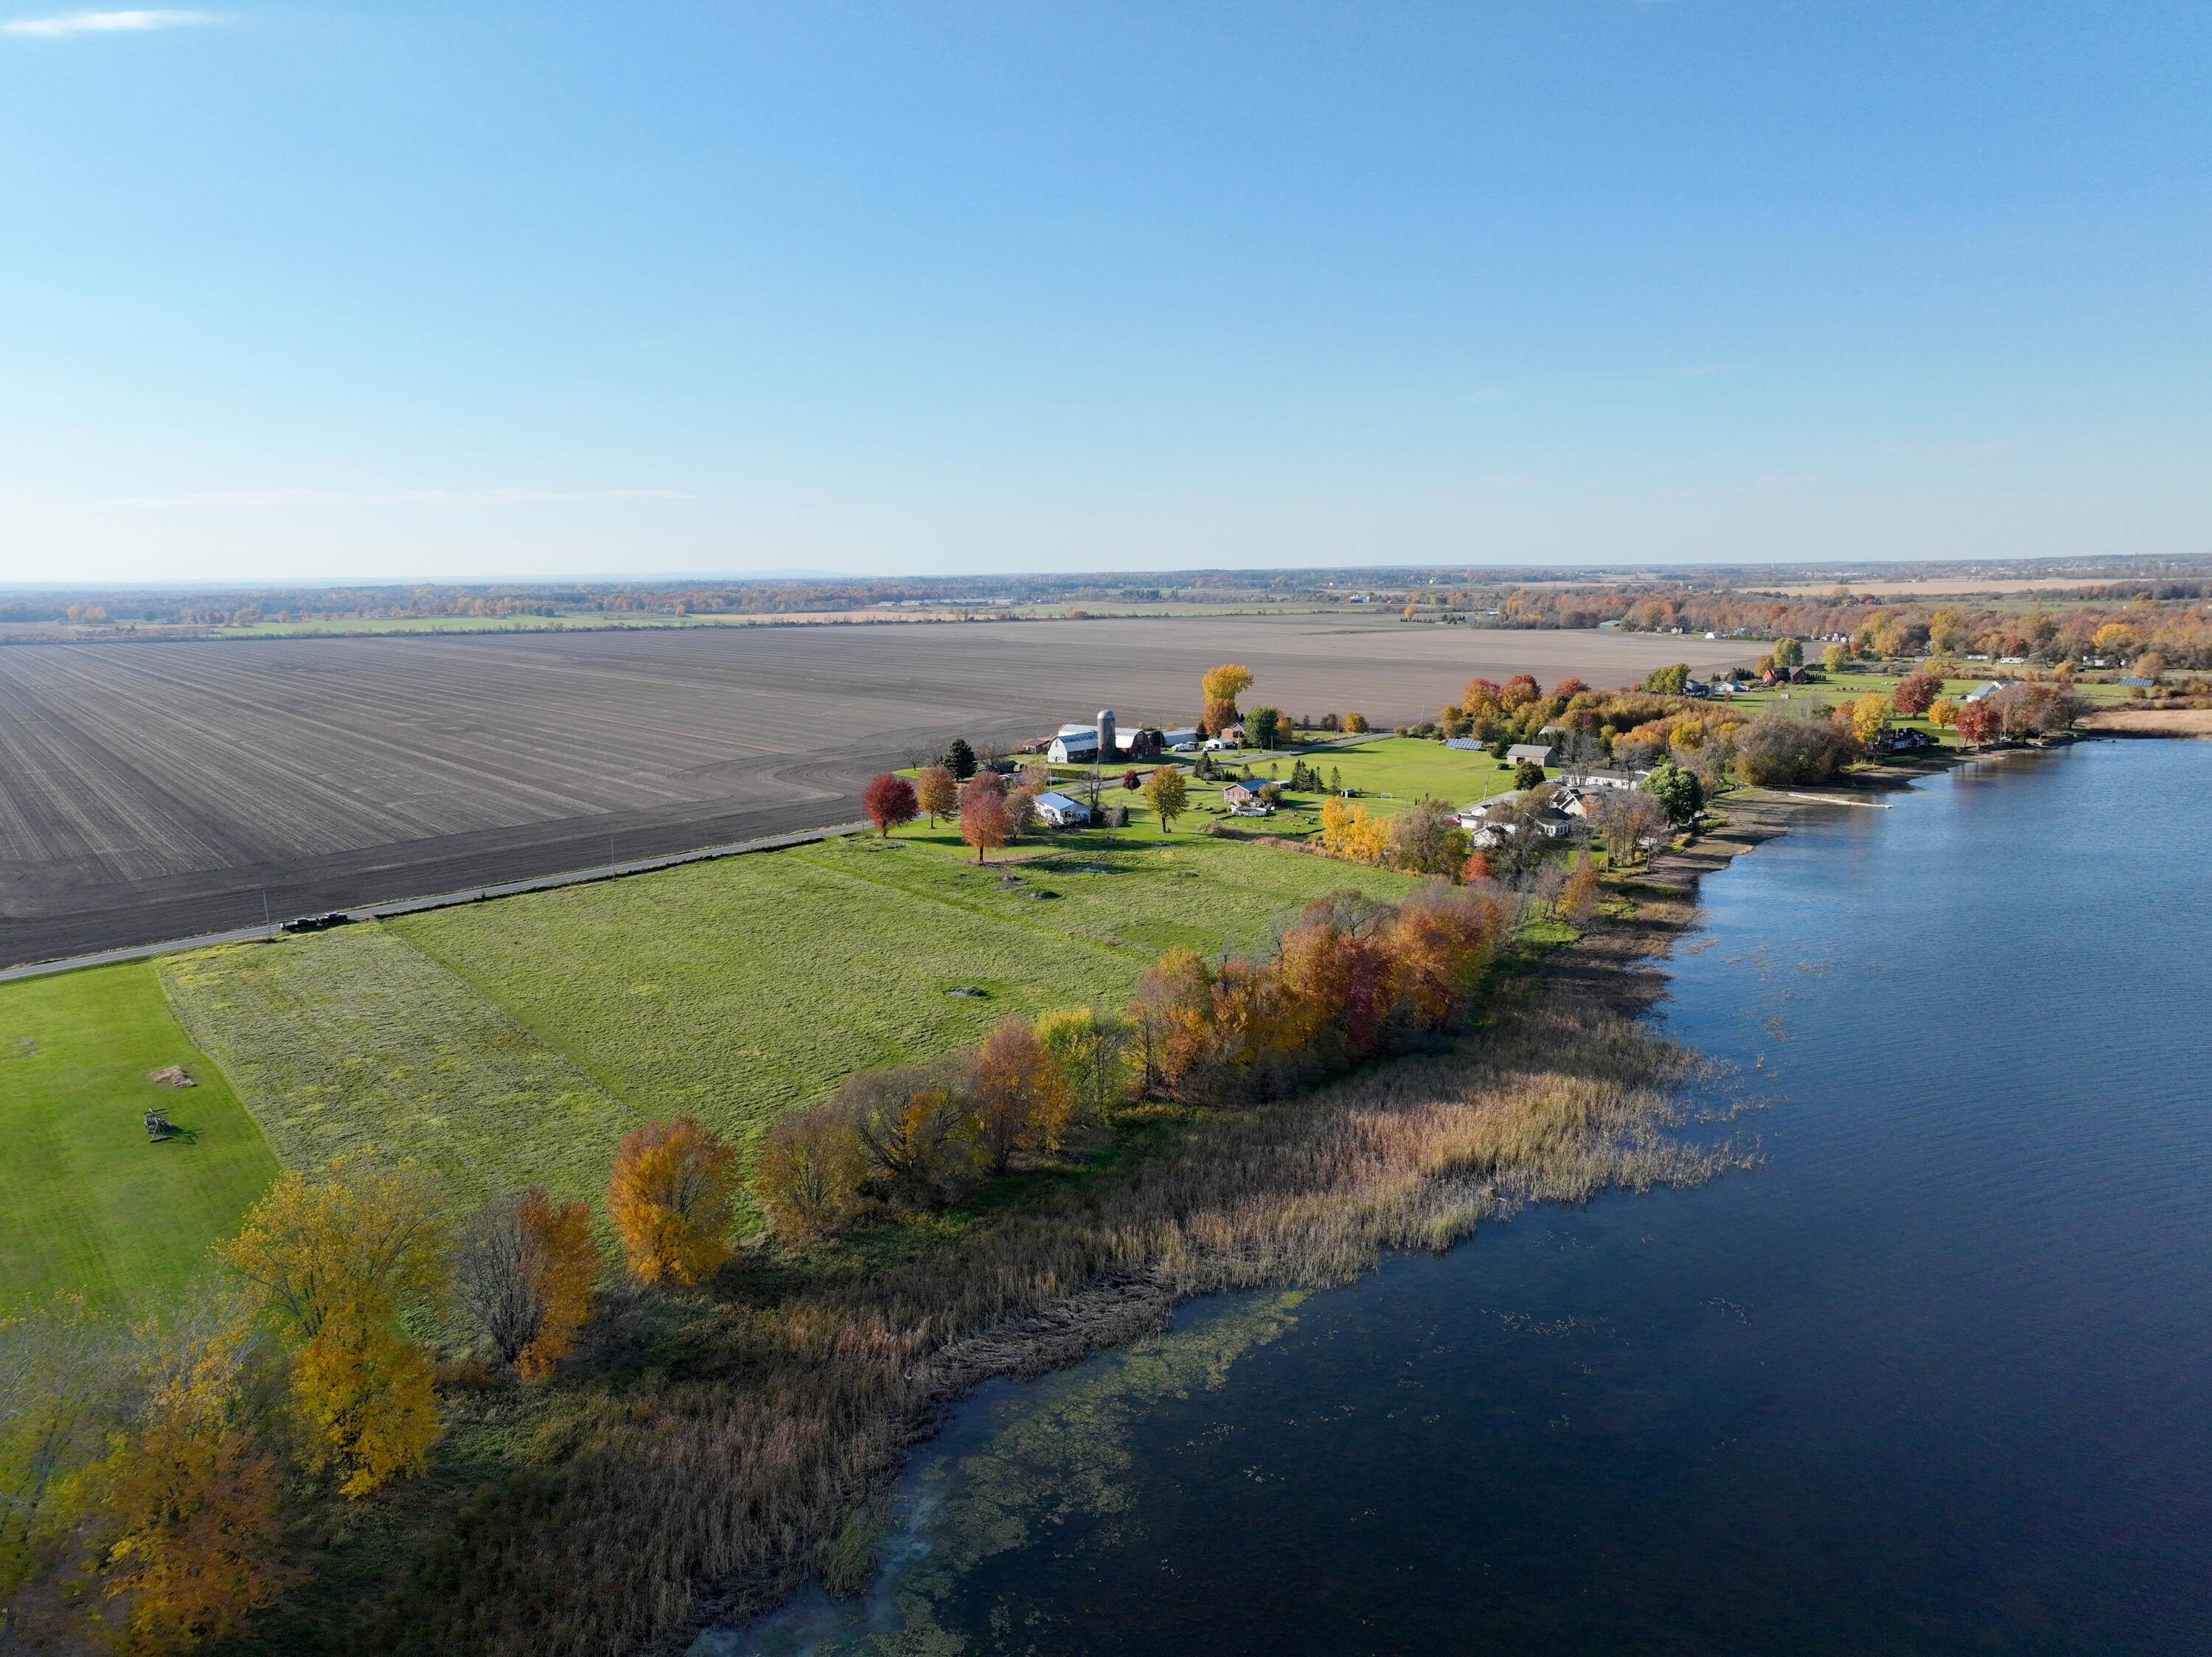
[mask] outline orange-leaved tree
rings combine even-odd
[[[576,1332],[589,1316],[600,1260],[591,1229],[588,1203],[556,1203],[540,1186],[517,1195],[494,1197],[479,1208],[463,1230],[456,1262],[456,1301],[493,1343],[501,1359],[528,1380],[543,1377],[571,1349]]]
[[[921,811],[927,814],[933,827],[938,819],[951,816],[957,807],[957,785],[950,769],[940,765],[927,767],[917,773],[915,783],[917,802]]]
[[[1005,795],[994,789],[983,789],[973,783],[961,792],[959,829],[963,841],[976,850],[979,865],[985,862],[988,850],[1004,846],[1011,837],[1012,821]]]
[[[729,1145],[690,1118],[648,1123],[627,1135],[617,1152],[609,1192],[610,1212],[631,1270],[643,1281],[696,1284],[714,1275],[733,1253],[729,1237],[732,1219],[731,1199],[736,1179],[736,1154]]]
[[[1600,890],[1598,871],[1585,849],[1580,853],[1561,886],[1557,903],[1558,913],[1571,923],[1578,925],[1585,922],[1595,908]]]
[[[251,1614],[296,1579],[284,1553],[282,1520],[283,1469],[253,1432],[264,1353],[252,1328],[252,1305],[228,1299],[202,1299],[188,1304],[168,1325],[148,1331],[143,1392],[130,1432],[116,1435],[114,1453],[90,1479],[86,1493],[97,1505],[106,1594],[125,1611],[126,1650],[148,1654],[181,1651],[239,1635]]]
[[[1056,1149],[1068,1118],[1070,1100],[1060,1066],[1026,1020],[1016,1016],[1000,1026],[977,1049],[969,1065],[967,1087],[980,1147],[988,1171],[995,1176],[1005,1173],[1017,1151]]]

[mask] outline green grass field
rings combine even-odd
[[[1389,896],[1407,888],[1407,878],[1262,848],[1179,833],[1175,846],[1107,850],[1069,843],[1016,868],[1024,885],[1001,891],[1002,867],[983,869],[925,844],[877,848],[861,838],[404,917],[389,927],[509,1013],[616,1097],[646,1114],[690,1113],[748,1144],[780,1111],[825,1096],[851,1071],[937,1055],[974,1041],[1009,1014],[1123,996],[1163,949],[1179,942],[1213,952],[1263,942],[1273,917],[1324,892],[1353,884]],[[981,988],[984,999],[950,996],[955,988]]]
[[[106,1306],[143,1307],[173,1290],[205,1264],[209,1243],[228,1234],[277,1169],[274,1156],[221,1071],[196,1047],[170,1012],[151,963],[131,963],[0,984],[0,1309],[66,1290]],[[150,1143],[142,1122],[147,1106],[159,1103],[185,1135],[165,1143]],[[181,1063],[198,1084],[191,1089],[165,1089],[147,1081],[148,1072]]]
[[[973,1042],[1009,1014],[1125,997],[1149,963],[1176,944],[1213,953],[1265,944],[1273,923],[1322,893],[1349,886],[1396,897],[1409,878],[1182,831],[1171,837],[1079,835],[1016,848],[1014,864],[977,870],[959,846],[851,839],[453,908],[318,934],[0,985],[0,1127],[12,1136],[0,1183],[13,1224],[0,1239],[0,1302],[71,1288],[106,1302],[149,1302],[188,1277],[283,1166],[313,1168],[349,1149],[420,1158],[459,1203],[534,1181],[567,1197],[599,1197],[619,1137],[647,1118],[690,1112],[750,1146],[779,1111],[826,1096],[854,1069],[936,1056]],[[189,1142],[149,1146],[140,1118],[158,1100],[192,1133]],[[202,1084],[186,1092],[156,1088],[146,1072],[181,1062]]]
[[[283,1166],[315,1168],[349,1151],[418,1157],[458,1198],[477,1199],[509,1184],[540,1183],[563,1198],[597,1195],[618,1139],[643,1119],[501,1009],[385,926],[367,923],[277,942],[234,946],[162,959],[161,978],[183,1023],[221,1063]]]

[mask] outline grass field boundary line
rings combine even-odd
[[[662,856],[633,860],[424,897],[355,906],[345,913],[375,919],[650,872],[685,864],[815,843],[869,829],[872,825],[864,820]],[[53,974],[283,935],[281,925],[269,924],[0,969],[0,982]]]

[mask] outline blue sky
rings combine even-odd
[[[1629,3],[1291,3],[261,5],[91,12],[0,0],[0,581],[836,570],[906,572],[1376,563],[1881,558],[2204,551],[2212,541],[2212,9],[2198,4]]]

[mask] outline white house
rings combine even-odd
[[[1084,803],[1072,797],[1055,791],[1048,791],[1036,796],[1035,804],[1039,815],[1048,825],[1055,829],[1087,825],[1091,819],[1091,810]]]
[[[1617,769],[1587,768],[1563,770],[1558,781],[1569,788],[1579,789],[1606,788],[1629,789],[1638,786],[1650,773],[1647,771],[1633,771]]]
[[[1964,701],[1979,703],[2004,688],[2001,683],[1990,680],[1965,696]]]

